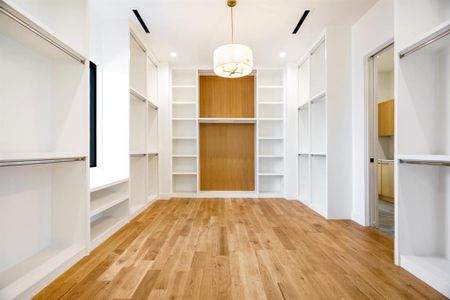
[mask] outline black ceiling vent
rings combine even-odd
[[[305,10],[298,23],[295,28],[293,32],[293,34],[297,34],[298,31],[306,19],[310,12],[310,10]]]
[[[151,33],[150,32],[148,28],[142,18],[140,14],[137,9],[134,9],[132,10],[137,19],[145,32],[147,33]]]

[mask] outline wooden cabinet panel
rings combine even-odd
[[[378,136],[382,137],[385,136],[393,136],[394,134],[394,101],[393,99],[378,104]]]
[[[255,191],[255,128],[254,124],[244,124],[200,123],[200,191]]]
[[[395,191],[394,190],[394,163],[392,162],[379,162],[378,167],[378,171],[379,187],[378,191],[379,195],[383,197],[387,200],[393,200],[394,198]]]
[[[217,76],[200,76],[199,82],[200,98],[200,118],[254,118],[255,114],[254,110],[255,104],[254,89],[255,91],[254,80],[254,76],[250,76],[234,79],[224,78]]]

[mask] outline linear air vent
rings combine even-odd
[[[147,33],[151,33],[150,32],[148,28],[142,18],[140,14],[137,9],[134,9],[132,10],[137,19],[145,32]]]
[[[310,12],[310,10],[305,10],[298,23],[295,28],[293,32],[293,34],[297,34],[298,31],[306,19]]]

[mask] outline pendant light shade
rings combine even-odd
[[[227,44],[219,47],[214,51],[214,73],[219,76],[227,78],[239,78],[248,75],[252,72],[253,64],[253,57],[252,50],[248,47],[244,45],[234,43],[234,35],[233,12],[233,7],[237,5],[235,0],[228,0],[227,3],[231,10],[231,44]]]
[[[244,45],[240,44],[228,44],[217,48],[214,52],[214,73],[219,76],[223,77],[232,78],[237,78],[245,76],[252,72],[253,64],[253,57],[252,50],[248,47]]]

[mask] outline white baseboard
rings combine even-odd
[[[351,217],[353,221],[363,226],[369,226],[369,224],[366,224],[365,218],[364,214],[359,213],[361,212],[353,211],[352,213],[352,217]]]

